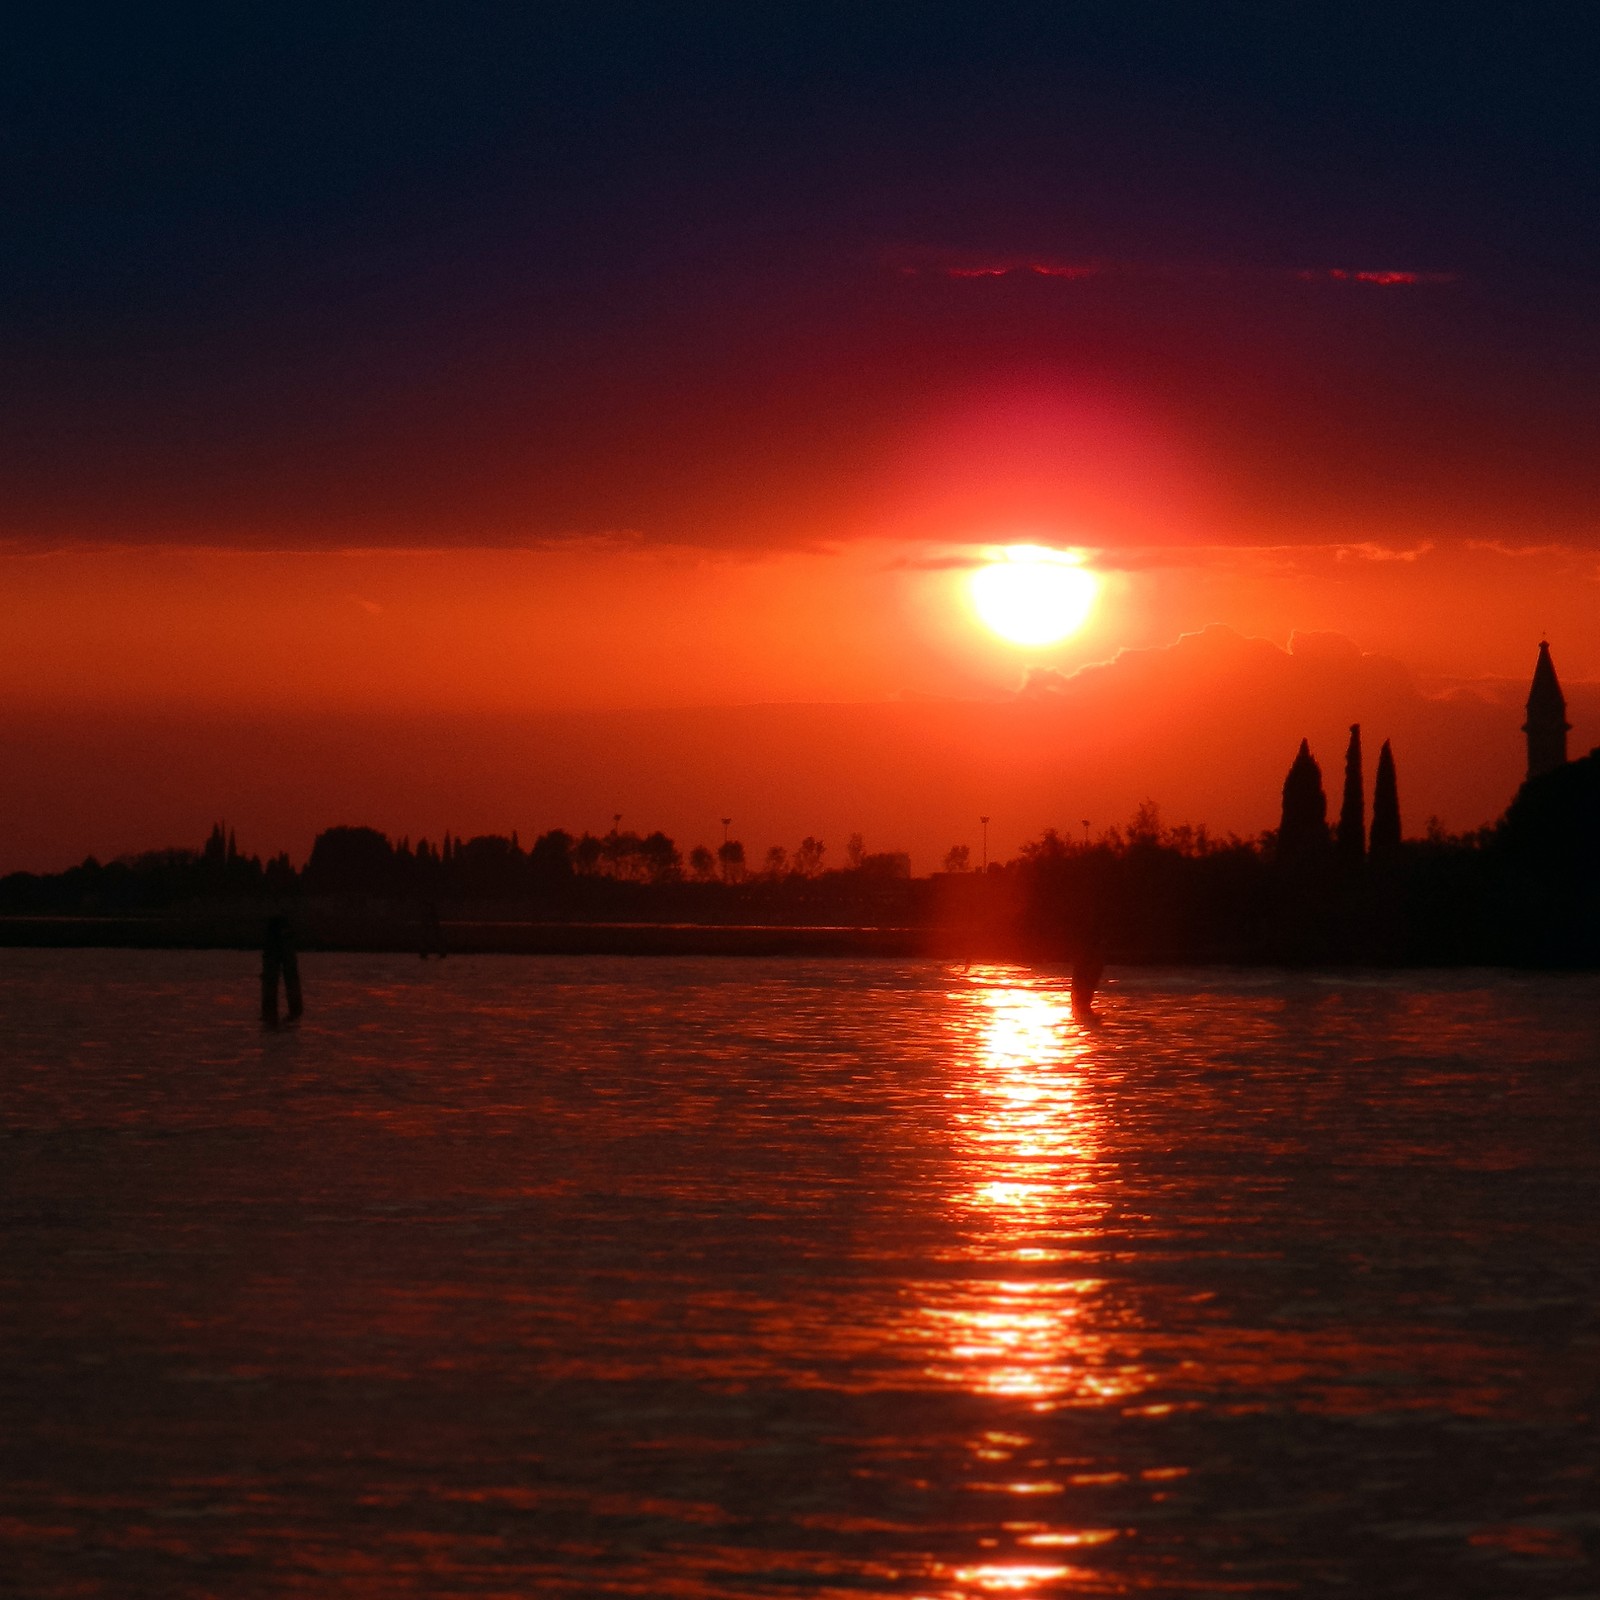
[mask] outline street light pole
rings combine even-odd
[[[728,830],[733,819],[729,817],[720,818],[723,831],[723,843],[726,844],[728,840]]]
[[[987,868],[987,829],[990,819],[988,815],[979,817],[982,828],[982,865],[981,870],[986,876]]]

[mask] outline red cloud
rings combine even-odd
[[[1384,287],[1437,285],[1458,282],[1458,274],[1442,272],[1423,272],[1395,269],[1373,270],[1335,268],[1301,270],[1297,275],[1302,281],[1325,281],[1352,282]]]
[[[1100,276],[1111,270],[1101,263],[1069,263],[1039,260],[1031,260],[1023,262],[968,265],[949,265],[927,269],[947,277],[958,279],[971,279],[1006,276],[1029,273],[1040,276],[1077,280]],[[912,267],[905,270],[913,274],[923,269]]]
[[[1340,267],[1303,268],[1287,274],[1221,268],[1199,265],[1158,265],[1096,261],[1067,261],[1027,257],[956,262],[945,261],[899,262],[898,269],[903,276],[916,277],[924,274],[958,280],[975,280],[1030,275],[1077,282],[1101,277],[1157,279],[1161,280],[1290,277],[1306,282],[1339,282],[1389,288],[1445,285],[1459,281],[1456,273],[1393,268],[1367,269]]]

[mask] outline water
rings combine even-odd
[[[306,1022],[292,1033],[258,1031],[250,959],[225,953],[0,952],[0,1593],[23,1596],[965,1596],[1296,1594],[1569,1597],[1600,1594],[1600,981],[1575,977],[1126,974],[1105,998],[1102,1031],[1073,1024],[1059,974],[929,964],[308,956]]]

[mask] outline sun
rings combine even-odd
[[[970,581],[971,596],[978,616],[991,631],[1014,644],[1033,647],[1052,644],[1075,632],[1086,620],[1099,588],[1095,577],[1080,565],[1075,556],[1042,546],[1018,545],[1006,548],[999,559],[975,571]]]

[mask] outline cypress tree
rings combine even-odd
[[[1401,840],[1401,825],[1395,765],[1389,740],[1385,740],[1381,748],[1376,774],[1370,842],[1371,855],[1375,863],[1392,861],[1398,853]]]
[[[1360,724],[1350,726],[1350,738],[1346,753],[1343,797],[1336,838],[1338,853],[1342,861],[1352,866],[1359,866],[1365,855],[1365,828],[1364,795]]]
[[[1318,859],[1328,845],[1327,806],[1320,768],[1310,752],[1307,740],[1303,739],[1283,785],[1279,848],[1280,859],[1287,861],[1304,861]]]

